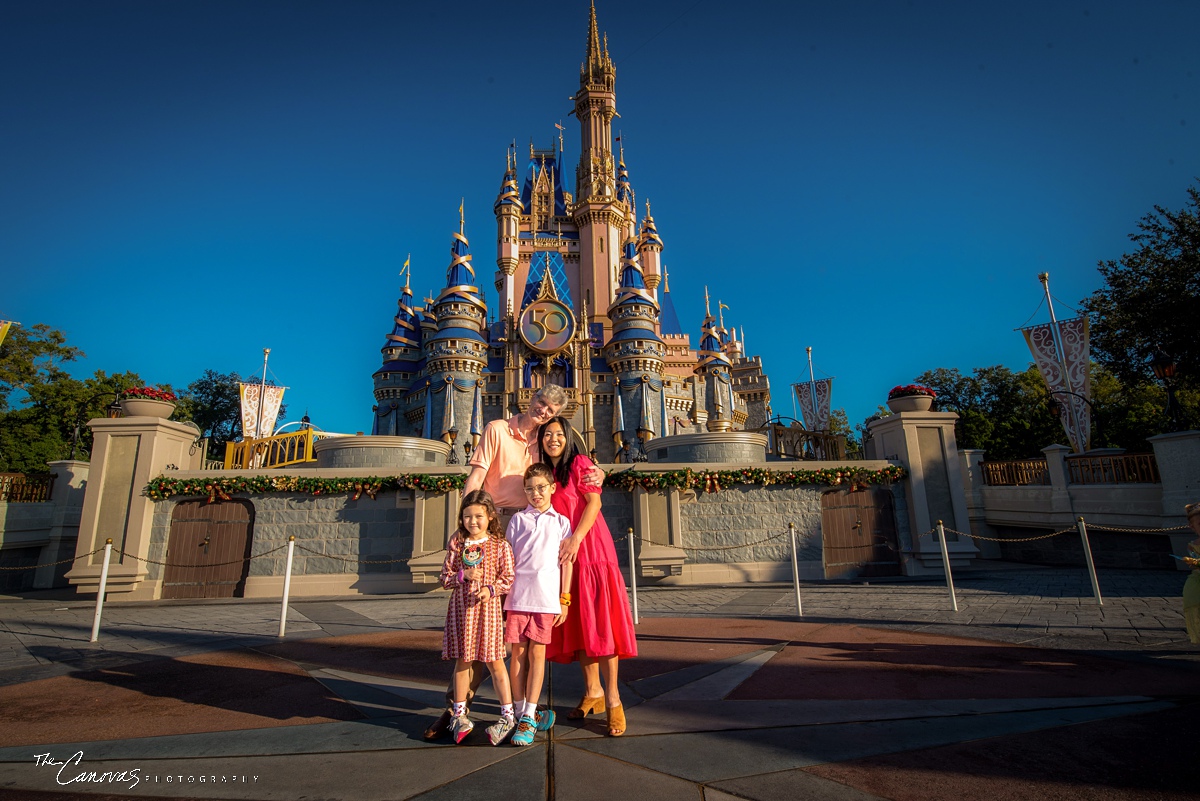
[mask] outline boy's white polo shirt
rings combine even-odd
[[[515,565],[515,576],[504,607],[508,611],[555,613],[562,612],[559,601],[561,570],[558,563],[559,546],[571,533],[569,520],[551,507],[540,513],[530,505],[512,517],[507,530],[507,538],[513,550]]]

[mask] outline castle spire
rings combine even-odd
[[[591,74],[593,69],[599,71],[602,67],[603,52],[601,48],[595,5],[593,0],[591,4],[585,67],[587,73]]]

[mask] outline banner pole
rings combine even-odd
[[[953,611],[959,612],[953,580],[950,561],[943,523],[943,520],[937,520],[937,533],[939,540],[947,585],[952,603]]]
[[[792,558],[793,580],[797,612],[797,617],[803,617],[801,596],[798,572],[798,548],[797,539],[794,522],[789,522],[789,529],[792,547]]]
[[[635,625],[639,624],[639,617],[636,570],[635,541],[634,529],[631,526],[628,530],[627,538],[629,551],[630,577],[630,581],[632,593],[632,609],[633,621]]]
[[[99,633],[111,557],[113,540],[109,537],[106,541],[104,555],[97,596],[93,624],[89,642],[97,642]]]
[[[293,562],[295,539],[294,535],[289,536],[284,579],[281,614],[278,635],[280,638],[285,637],[290,590],[290,585]]]
[[[1088,537],[1084,518],[1081,516],[1077,518],[1077,529],[1081,537],[1083,547],[1087,566],[1095,598],[1098,605],[1103,605],[1103,602],[1094,563],[1092,551],[1090,547],[1090,542]]]

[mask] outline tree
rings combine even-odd
[[[1200,316],[1200,190],[1190,186],[1185,208],[1177,212],[1157,206],[1138,223],[1139,231],[1128,236],[1139,248],[1117,260],[1101,261],[1098,266],[1106,284],[1080,303],[1090,320],[1092,354],[1126,387],[1148,382],[1153,377],[1147,363],[1159,348],[1172,357],[1178,366],[1177,385],[1184,389],[1200,389],[1200,337],[1195,329]]]
[[[30,388],[66,375],[60,365],[85,355],[79,349],[65,344],[66,338],[62,332],[40,323],[28,328],[13,325],[0,347],[0,412],[8,410],[12,393],[28,393]]]
[[[846,454],[848,459],[862,459],[863,453],[860,440],[855,435],[849,424],[848,416],[843,406],[831,410],[829,424],[829,433],[835,435],[841,435],[845,437]]]

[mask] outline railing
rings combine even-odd
[[[55,476],[51,474],[37,475],[28,475],[17,473],[0,473],[0,501],[12,503],[24,503],[45,502],[51,500],[51,491]]]
[[[316,461],[313,452],[313,443],[323,435],[313,429],[304,429],[297,431],[272,436],[266,438],[227,443],[223,469],[269,469]]]
[[[1008,486],[1047,485],[1051,484],[1046,459],[1025,459],[1027,460],[987,461],[981,463],[984,482],[987,486]]]
[[[846,460],[845,438],[841,435],[834,435],[823,432],[811,431],[796,427],[772,423],[755,430],[768,436],[768,452],[781,459],[838,460]]]
[[[1137,454],[1099,455],[1092,456],[1084,455],[1066,457],[1069,483],[1085,485],[1092,484],[1161,483],[1154,453]]]

